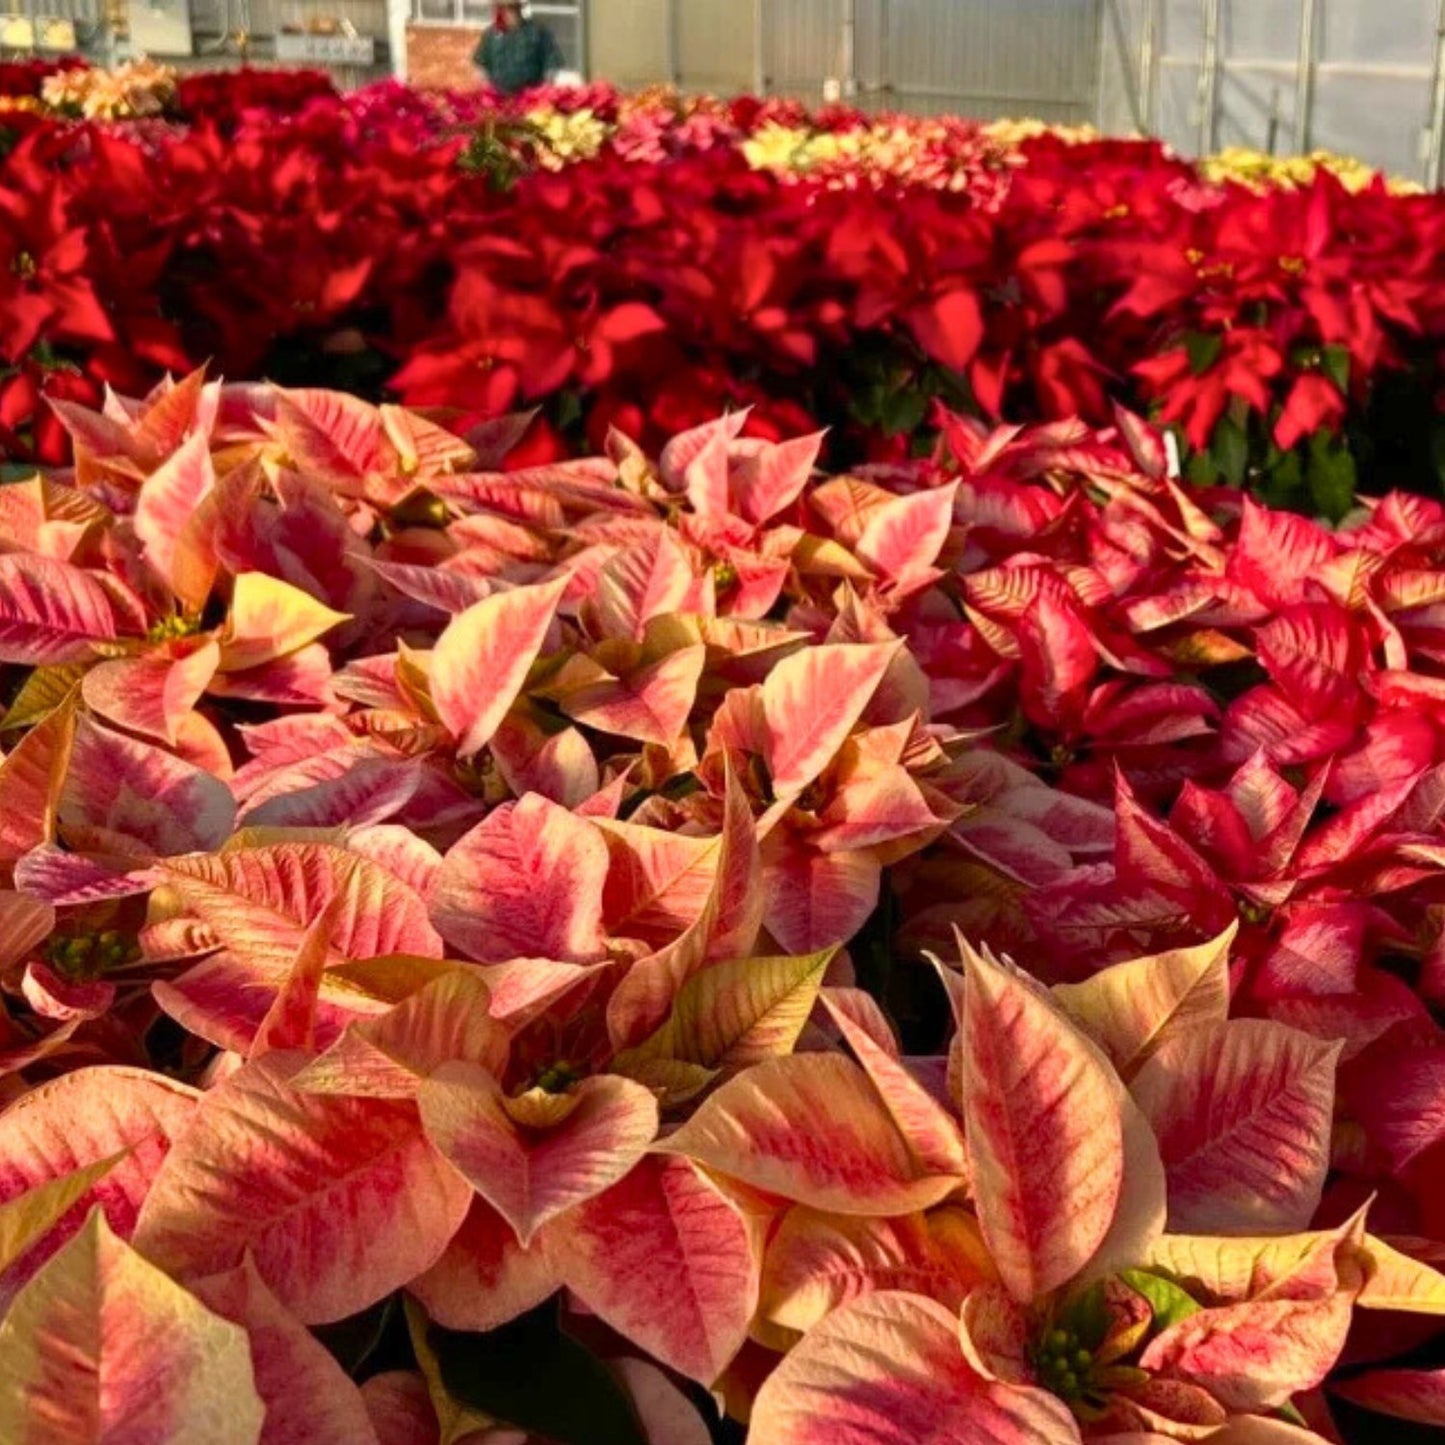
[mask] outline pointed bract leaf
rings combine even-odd
[[[473,971],[455,965],[408,996],[383,1016],[353,1024],[328,1050],[293,1079],[293,1085],[306,1092],[378,1097],[415,1097],[423,1079],[445,1063],[456,1060],[472,1062],[497,1075],[505,1065],[508,1049],[508,1031],[488,1015],[489,991]]]
[[[966,950],[967,985],[961,1036],[960,1103],[977,1212],[1002,1282],[1020,1302],[1028,1302],[1068,1281],[1087,1264],[1108,1233],[1123,1189],[1124,1137],[1118,1082],[1104,1056],[1035,986],[982,955]]]
[[[316,1010],[322,975],[329,956],[329,944],[345,897],[337,894],[307,929],[302,939],[290,972],[282,984],[271,1007],[258,1030],[249,1055],[253,1059],[273,1050],[300,1049],[310,1052],[314,1045]]]
[[[868,1075],[882,1103],[922,1167],[929,1172],[962,1178],[969,1172],[963,1140],[954,1118],[917,1080],[892,1049],[883,1047],[842,1007],[835,1006],[833,1000],[825,994],[824,1003],[833,1022]]]
[[[971,1369],[959,1347],[957,1315],[931,1299],[896,1291],[880,1291],[866,1296],[827,1316],[767,1379],[753,1408],[749,1438],[753,1445],[982,1445],[1068,1445],[1081,1439],[1078,1428],[1064,1403],[1039,1389],[991,1383]]]
[[[435,1265],[409,1284],[409,1291],[424,1305],[429,1316],[451,1330],[489,1331],[535,1308],[559,1289],[563,1281],[555,1250],[550,1248],[551,1232],[544,1229],[529,1247],[521,1245],[511,1225],[484,1199],[476,1197],[464,1221]]]
[[[770,735],[767,760],[776,797],[795,796],[824,769],[863,714],[901,643],[824,645],[798,652],[775,665],[762,688],[762,709]]]
[[[1169,1185],[1169,1228],[1175,1232],[1229,1234],[1286,1233],[1306,1227],[1318,1205],[1329,1160],[1335,1065],[1340,1047],[1264,1020],[1238,1020],[1223,1024],[1206,1024],[1166,1041],[1137,1074],[1131,1090],[1157,1135]]]
[[[74,1238],[17,1297],[0,1328],[0,1360],[4,1360],[6,1387],[0,1391],[0,1438],[15,1445],[192,1445],[200,1439],[220,1445],[258,1445],[265,1411],[256,1389],[246,1331],[214,1314],[113,1234],[98,1209]]]
[[[883,578],[905,588],[913,580],[926,581],[948,536],[951,525],[958,483],[893,499],[872,513],[854,549]]]
[[[1310,1390],[1324,1379],[1344,1344],[1351,1313],[1351,1296],[1341,1289],[1322,1299],[1259,1301],[1201,1310],[1164,1331],[1149,1343],[1139,1361],[1142,1367],[1199,1385],[1228,1410],[1261,1412],[1280,1407],[1294,1394]]]
[[[219,644],[210,640],[184,658],[131,658],[102,662],[88,671],[82,685],[82,696],[89,707],[116,725],[175,746],[183,718],[195,705],[216,673],[220,656]]]
[[[310,923],[339,898],[330,945],[340,955],[361,960],[396,954],[440,957],[441,941],[427,920],[423,903],[414,891],[370,859],[324,843],[291,842],[241,848],[218,856],[171,859],[166,872],[190,911],[224,944],[279,978],[289,970]]]
[[[743,1067],[791,1052],[812,1010],[823,976],[837,949],[829,948],[810,955],[734,960],[707,967],[684,983],[667,1023],[627,1057],[634,1060],[677,1059],[715,1069]]]
[[[766,1060],[725,1084],[706,1099],[695,1115],[656,1147],[687,1156],[717,1173],[824,1211],[862,1215],[887,1215],[927,1208],[941,1201],[962,1182],[953,1176],[930,1175],[923,1169],[894,1124],[861,1067],[840,1055],[817,1054]]]
[[[114,639],[117,634],[115,615],[105,589],[91,575],[77,567],[39,556],[15,552],[0,555],[0,662],[39,665],[66,663],[92,655],[92,643]]]
[[[227,784],[206,769],[183,760],[158,745],[142,741],[101,726],[84,716],[77,719],[69,770],[59,802],[60,819],[67,824],[83,823],[117,833],[161,855],[191,853],[219,846],[231,833],[235,819],[235,800]]]
[[[13,1277],[3,1282],[13,1288],[78,1229],[92,1206],[100,1205],[111,1228],[123,1239],[130,1239],[141,1205],[168,1150],[191,1122],[199,1095],[195,1090],[151,1072],[124,1066],[82,1068],[39,1085],[0,1114],[0,1200],[7,1204],[33,1191],[100,1170],[66,1211],[18,1263]]]
[[[458,752],[463,759],[473,755],[488,742],[520,693],[528,673],[543,644],[569,580],[564,577],[548,583],[515,589],[485,598],[454,618],[444,631],[431,655],[431,696],[440,719],[457,740]]]
[[[642,1156],[657,1133],[658,1103],[650,1091],[629,1079],[604,1075],[583,1079],[565,1099],[566,1113],[552,1127],[534,1128],[518,1123],[504,1105],[504,1096],[495,1078],[477,1065],[457,1062],[443,1065],[422,1084],[417,1099],[429,1138],[453,1166],[508,1220],[525,1246],[544,1223],[618,1181]]]
[[[713,1384],[743,1345],[757,1300],[759,1273],[749,1227],[734,1207],[685,1159],[653,1156],[644,1159],[620,1181],[586,1202],[559,1229],[556,1247],[569,1289],[616,1330],[665,1365],[705,1385]]]
[[[228,673],[254,668],[300,651],[347,618],[286,581],[256,572],[246,572],[236,577],[227,623],[220,635],[221,670]]]
[[[1333,1393],[1364,1407],[1395,1418],[1445,1428],[1445,1370],[1386,1369],[1376,1371],[1330,1386]]]
[[[136,498],[134,527],[136,534],[144,546],[146,559],[165,583],[171,583],[177,543],[202,500],[216,483],[208,433],[197,429],[142,484]]]
[[[768,1241],[759,1311],[773,1326],[805,1333],[830,1312],[862,1294],[877,1290],[904,1290],[929,1297],[956,1310],[974,1286],[993,1281],[994,1272],[974,1216],[960,1206],[944,1205],[927,1213],[905,1214],[889,1219],[872,1219],[820,1213],[797,1205],[788,1211]]]
[[[176,1276],[196,1278],[234,1268],[249,1249],[266,1284],[305,1324],[326,1323],[360,1311],[434,1264],[465,1215],[471,1190],[426,1141],[414,1105],[403,1101],[335,1098],[299,1093],[289,1082],[309,1060],[298,1052],[275,1052],[236,1071],[206,1094],[192,1127],[162,1165],[137,1223],[137,1247]]]
[[[594,823],[536,794],[497,808],[450,849],[435,879],[432,896],[432,918],[449,942],[481,962],[501,962],[521,956],[543,956],[565,962],[595,962],[603,956],[605,941],[602,929],[603,886],[608,867],[608,849]]]
[[[1157,1048],[1177,1030],[1226,1019],[1229,999],[1228,953],[1238,927],[1234,925],[1209,943],[1114,965],[1081,983],[1055,985],[1052,994],[1068,1015],[1104,1049],[1123,1078],[1129,1078]]]
[[[259,1445],[380,1445],[360,1392],[330,1353],[270,1292],[248,1259],[234,1270],[195,1284],[193,1293],[213,1313],[246,1329],[257,1390],[267,1410]]]
[[[756,827],[746,795],[729,768],[721,832],[700,857],[711,856],[712,865],[704,893],[694,913],[690,913],[692,889],[686,888],[673,906],[682,910],[682,930],[660,949],[635,962],[619,982],[608,1002],[607,1017],[609,1035],[617,1047],[636,1042],[663,1022],[689,978],[711,958],[722,958],[754,948],[764,906],[758,882],[760,853]],[[660,904],[663,899],[654,892],[657,885],[649,880],[639,892]],[[620,849],[613,849],[609,885],[615,877]],[[617,839],[616,828],[608,829],[609,843]],[[634,839],[645,830],[634,829],[628,836]]]
[[[91,1193],[93,1186],[113,1170],[129,1151],[122,1151],[40,1184],[0,1204],[0,1276],[46,1234],[81,1200]]]
[[[66,780],[76,724],[76,694],[72,694],[21,738],[0,764],[0,859],[12,863],[39,845],[54,842],[57,806]]]

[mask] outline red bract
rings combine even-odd
[[[26,355],[43,335],[57,342],[90,347],[111,340],[114,333],[93,288],[87,234],[68,214],[66,198],[31,161],[26,142],[7,161],[6,184],[0,184],[0,211],[5,237],[0,254],[0,359],[12,364]]]

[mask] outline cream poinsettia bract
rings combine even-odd
[[[662,1146],[780,1204],[765,1255],[755,1339],[788,1352],[758,1392],[751,1414],[751,1445],[907,1445],[1216,1439],[1233,1444],[1313,1440],[1290,1401],[1320,1384],[1340,1353],[1356,1305],[1401,1308],[1406,1297],[1439,1299],[1439,1275],[1366,1235],[1361,1215],[1332,1230],[1309,1230],[1327,1170],[1336,1048],[1272,1022],[1226,1019],[1230,932],[1209,945],[1119,965],[1085,983],[1047,990],[1006,963],[963,945],[962,973],[944,968],[959,1023],[947,1061],[901,1060],[878,1011],[852,991],[825,991],[825,1000],[856,1063],[841,1054],[774,1059],[726,1083]]]

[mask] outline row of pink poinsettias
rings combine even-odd
[[[705,1441],[702,1386],[760,1443],[806,1441],[1203,1439],[1229,1444],[1330,1439],[1341,1399],[1439,1424],[1438,1377],[1391,1363],[1445,1312],[1436,1099],[1440,768],[1433,717],[1442,509],[1393,496],[1338,531],[1173,481],[1159,436],[1121,413],[1114,428],[983,429],[951,420],[938,458],[826,478],[814,470],[820,440],[757,441],[737,414],[672,439],[655,460],[617,434],[595,459],[501,472],[527,418],[503,418],[460,438],[416,414],[323,392],[209,383],[197,372],[140,400],[61,408],[76,466],[0,489],[0,645],[9,696],[0,784],[4,1000],[0,1141],[0,1435],[7,1440],[419,1441],[556,1437],[549,1422],[469,1396],[453,1362],[553,1296],[603,1360],[636,1439]],[[354,1382],[313,1334],[402,1293],[416,1366]]]

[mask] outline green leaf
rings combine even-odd
[[[1322,430],[1310,437],[1308,461],[1305,474],[1311,498],[1318,512],[1332,522],[1337,522],[1348,513],[1353,505],[1357,478],[1354,458],[1345,444],[1334,439]]]
[[[1350,356],[1347,348],[1337,344],[1331,344],[1322,348],[1320,355],[1320,369],[1342,394],[1347,394],[1349,385],[1350,369]]]
[[[1229,417],[1221,417],[1214,430],[1210,449],[1211,455],[1220,473],[1228,484],[1236,487],[1242,485],[1245,478],[1249,454],[1248,437],[1243,428]]]
[[[577,1342],[560,1331],[555,1306],[543,1306],[498,1329],[485,1334],[454,1332],[432,1324],[426,1332],[448,1396],[470,1408],[563,1445],[648,1445],[627,1396],[603,1363]]]
[[[1186,480],[1192,485],[1198,487],[1207,487],[1215,484],[1219,476],[1219,470],[1209,450],[1189,452],[1183,464],[1183,473]]]
[[[1268,466],[1263,477],[1257,484],[1255,488],[1261,500],[1271,507],[1287,509],[1300,505],[1304,484],[1302,459],[1297,451],[1282,454],[1276,453],[1276,460]]]
[[[1120,1278],[1151,1305],[1155,1330],[1160,1332],[1200,1311],[1201,1306],[1177,1284],[1161,1275],[1138,1269],[1127,1269],[1120,1272]]]
[[[876,425],[882,417],[886,394],[885,387],[881,382],[874,381],[853,390],[850,406],[851,412],[858,421],[866,425]]]
[[[927,412],[930,398],[923,390],[910,387],[890,395],[884,406],[882,417],[883,427],[891,435],[913,432],[921,425]]]
[[[577,392],[569,389],[561,393],[556,402],[556,425],[558,430],[564,432],[581,421],[583,413],[581,398]]]
[[[1197,376],[1209,370],[1221,354],[1223,347],[1223,336],[1215,333],[1190,332],[1185,336],[1184,344],[1192,373]]]

